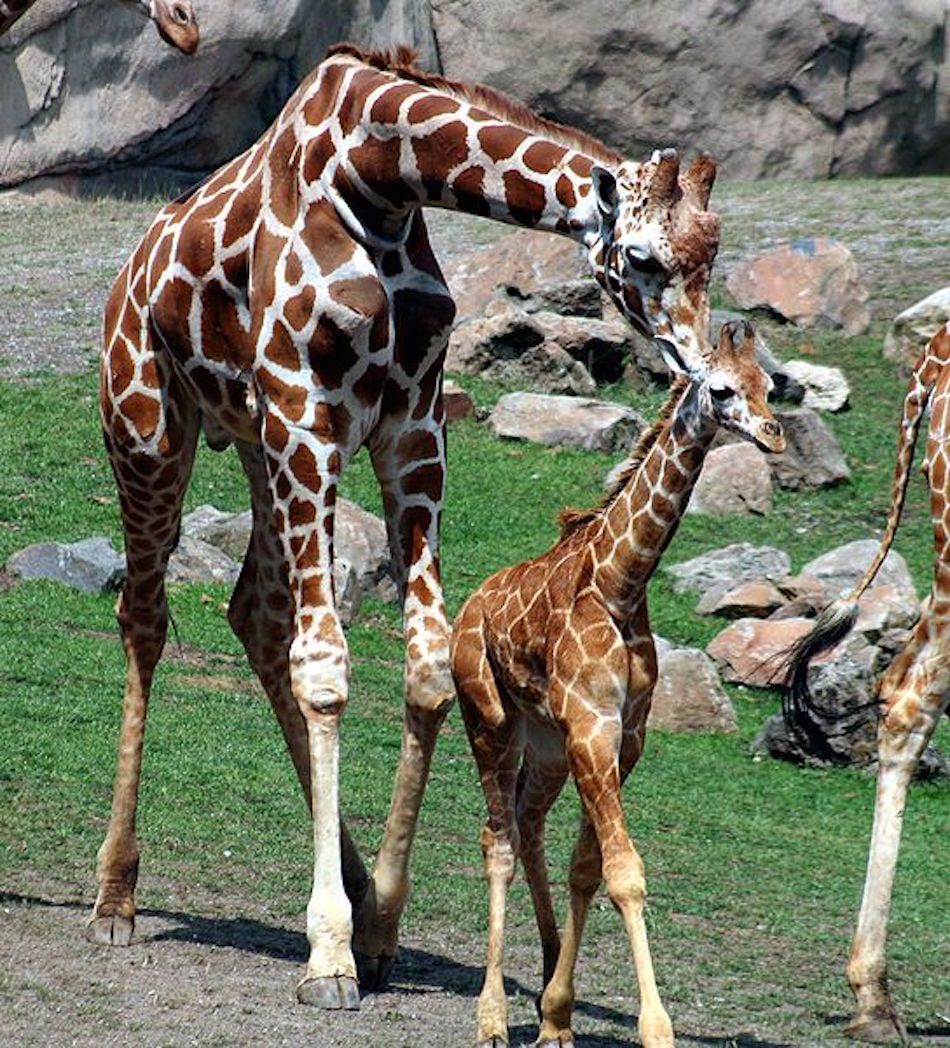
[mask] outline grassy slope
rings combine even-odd
[[[732,737],[654,735],[629,788],[629,815],[647,864],[654,952],[664,996],[683,1031],[707,1035],[740,1028],[799,1044],[825,1039],[824,1016],[849,1007],[840,972],[863,875],[874,783],[862,774],[807,771],[748,758],[748,742],[776,701],[773,695],[733,689],[741,731]],[[184,652],[171,649],[155,686],[142,791],[142,906],[178,904],[209,914],[248,910],[300,926],[309,887],[309,841],[304,809],[275,725],[226,625],[224,588],[175,587],[171,605]],[[0,859],[0,887],[91,898],[93,857],[108,814],[123,660],[113,634],[111,599],[76,595],[52,584],[34,583],[0,593],[0,740]],[[112,483],[98,443],[91,376],[0,385],[0,562],[27,542],[118,533]],[[609,461],[603,456],[501,444],[473,423],[460,423],[450,433],[450,473],[445,532],[445,570],[450,611],[489,571],[548,546],[560,506],[594,501]],[[846,341],[830,336],[807,339],[816,361],[842,364],[855,387],[851,411],[829,420],[850,459],[852,483],[819,495],[779,494],[772,517],[716,526],[688,517],[668,553],[669,563],[733,540],[775,544],[790,552],[794,568],[839,542],[878,533],[886,512],[901,384],[879,353],[881,325],[867,337]],[[432,942],[480,943],[485,911],[478,843],[482,804],[458,715],[453,713],[440,743],[414,861],[417,888],[406,920],[409,933]],[[946,786],[918,786],[914,792],[901,861],[892,932],[891,970],[908,1022],[931,1027],[946,1001],[945,981],[931,959],[946,955],[950,929],[941,900],[949,825]],[[401,647],[396,613],[378,605],[349,633],[354,665],[353,699],[344,722],[343,797],[358,837],[370,852],[378,839],[399,746]],[[587,988],[629,995],[627,957],[617,919],[608,906],[598,906],[591,919]],[[235,458],[201,450],[188,503],[241,509],[246,499]],[[692,614],[693,599],[672,595],[660,572],[651,590],[654,627],[674,640],[704,645],[719,626]],[[802,200],[803,187],[735,187],[726,200],[736,213],[737,234],[755,242],[785,200]],[[912,492],[899,545],[924,590],[931,560],[922,484]],[[577,808],[570,792],[556,810],[550,835],[554,885],[562,887]],[[346,476],[345,493],[374,509],[379,501],[363,455]],[[831,205],[828,187],[807,187],[800,232],[811,232]],[[525,892],[519,885],[512,896],[512,936],[527,942],[535,935]],[[772,330],[780,356],[797,355],[804,338]],[[70,204],[69,222],[88,220]],[[477,387],[487,401],[499,391]],[[861,201],[878,186],[858,188]]]

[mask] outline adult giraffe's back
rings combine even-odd
[[[138,857],[134,823],[147,695],[167,629],[164,569],[177,537],[181,505],[201,427],[214,447],[235,443],[250,482],[255,528],[229,614],[278,716],[313,814],[315,865],[307,922],[311,951],[299,999],[329,1007],[356,1007],[359,1000],[351,932],[364,988],[386,983],[395,952],[398,922],[408,891],[408,859],[436,735],[454,694],[448,663],[449,636],[439,574],[439,534],[445,462],[442,368],[454,307],[428,241],[421,208],[439,205],[568,235],[588,246],[593,272],[634,325],[663,339],[663,352],[675,369],[701,375],[709,355],[707,280],[718,243],[718,219],[705,210],[716,166],[703,156],[680,178],[677,154],[667,150],[641,166],[624,160],[590,137],[546,121],[495,92],[419,73],[407,51],[365,54],[343,45],[305,80],[261,140],[190,194],[162,210],[118,278],[107,306],[101,394],[105,439],[120,491],[129,575],[117,609],[129,665],[112,818],[99,858],[99,891],[88,934],[100,942],[126,943],[131,936]],[[333,519],[338,478],[351,455],[365,443],[379,481],[403,600],[406,643],[406,717],[402,754],[375,873],[368,877],[338,815],[338,722],[348,694],[348,657],[331,590]]]

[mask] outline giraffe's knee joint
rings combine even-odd
[[[641,907],[646,896],[646,885],[642,860],[633,852],[623,860],[605,867],[604,877],[608,894],[613,904],[622,909],[628,906]]]

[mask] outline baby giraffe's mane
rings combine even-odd
[[[560,541],[565,539],[590,522],[600,518],[606,513],[643,464],[648,454],[670,422],[675,410],[690,382],[687,377],[678,374],[671,385],[669,397],[658,418],[640,437],[636,446],[618,471],[611,487],[599,505],[585,510],[568,508],[559,513]]]

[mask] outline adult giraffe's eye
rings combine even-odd
[[[628,248],[623,252],[627,264],[638,272],[648,276],[665,274],[665,268],[661,262],[651,255],[643,255],[637,248]]]
[[[735,391],[726,385],[721,386],[710,386],[710,392],[711,396],[716,403],[723,404],[735,395]]]

